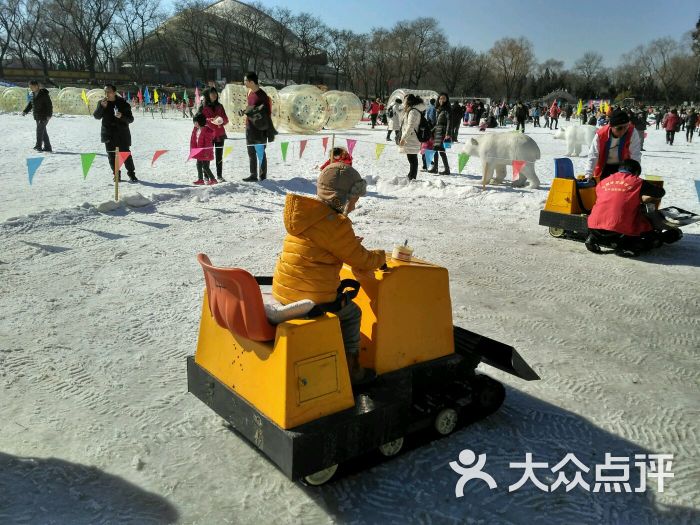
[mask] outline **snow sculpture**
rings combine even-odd
[[[354,93],[341,91],[329,91],[322,94],[327,103],[329,110],[329,116],[328,121],[325,125],[325,129],[338,130],[351,129],[361,120],[363,111],[362,104],[360,100]]]
[[[438,93],[434,91],[430,90],[397,89],[389,96],[388,101],[389,103],[393,103],[397,97],[403,101],[404,101],[406,96],[410,93],[421,97],[426,105],[429,103],[430,99],[434,98],[437,102],[438,97]]]
[[[299,134],[310,134],[320,131],[327,122],[329,112],[327,103],[319,89],[310,85],[295,85],[286,87],[279,91],[280,105],[280,118],[279,127],[287,132]]]
[[[471,156],[478,156],[482,161],[483,168],[482,189],[492,180],[495,171],[494,183],[501,183],[506,175],[506,167],[514,161],[526,161],[520,170],[519,179],[513,182],[513,186],[522,188],[528,181],[530,189],[538,189],[539,181],[535,173],[534,162],[540,158],[540,150],[536,142],[529,136],[519,133],[493,133],[481,137],[477,140],[473,138],[464,145],[463,152]]]
[[[17,112],[21,111],[26,107],[27,101],[27,94],[28,92],[26,88],[16,87],[10,87],[3,92],[0,99],[0,109],[7,112]]]
[[[597,127],[589,125],[575,125],[565,128],[560,128],[554,133],[553,138],[556,139],[565,139],[567,144],[567,156],[579,156],[582,146],[587,153],[587,149],[591,144],[596,132]]]

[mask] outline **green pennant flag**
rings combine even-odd
[[[470,158],[468,154],[464,153],[460,153],[458,157],[458,171],[461,175],[461,173],[464,167],[467,163],[469,159]]]
[[[83,173],[83,178],[86,179],[87,175],[96,156],[96,153],[86,153],[81,155],[81,161]]]
[[[287,152],[289,143],[287,142],[281,142],[280,144],[283,160],[284,161],[286,161]]]

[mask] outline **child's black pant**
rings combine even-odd
[[[211,171],[210,166],[210,161],[197,161],[196,167],[197,165],[198,179],[203,181],[203,176],[208,180],[210,179],[214,180],[214,176]]]

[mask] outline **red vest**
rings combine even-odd
[[[592,229],[600,229],[614,232],[630,236],[638,236],[645,232],[652,230],[651,223],[641,214],[641,193],[642,180],[637,176],[622,172],[617,172],[600,182],[596,188],[596,202],[588,218],[588,227]]]
[[[599,177],[602,173],[604,167],[607,162],[610,136],[611,134],[610,125],[605,125],[596,132],[598,143],[598,149],[599,155],[597,163],[594,169],[594,177]],[[629,128],[620,139],[619,147],[621,142],[621,149],[619,152],[619,161],[625,160],[630,158],[629,148],[631,139],[631,133],[636,131],[633,126],[629,126]]]

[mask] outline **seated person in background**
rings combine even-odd
[[[353,159],[349,152],[345,148],[341,147],[334,147],[332,152],[333,158],[328,160],[318,168],[322,171],[330,164],[336,162],[341,162],[347,165],[352,166]]]
[[[640,178],[641,168],[638,162],[632,159],[623,160],[618,171],[599,183],[596,188],[596,201],[588,218],[589,235],[585,243],[588,250],[597,253],[601,252],[599,244],[610,245],[621,255],[637,255],[639,251],[647,250],[659,245],[662,238],[654,230],[653,224],[642,212],[642,203],[651,202],[666,195],[664,189]]]
[[[351,220],[346,216],[354,209],[359,197],[366,194],[366,183],[354,168],[342,162],[336,162],[328,165],[319,176],[317,183],[317,198],[293,194],[287,195],[284,213],[284,223],[287,233],[274,273],[272,291],[273,297],[283,305],[305,299],[312,300],[323,311],[331,312],[338,316],[352,383],[356,383],[366,379],[371,372],[360,367],[359,359],[361,309],[338,289],[341,283],[339,275],[344,262],[357,271],[370,271],[385,265],[386,259],[384,250],[367,250],[361,245],[362,238],[355,236]]]
[[[641,163],[641,146],[639,136],[634,127],[630,125],[630,116],[622,110],[614,110],[610,118],[610,122],[598,129],[589,149],[588,158],[588,165],[585,172],[587,178],[598,177],[602,180],[612,174],[617,172],[621,162],[630,158]]]

